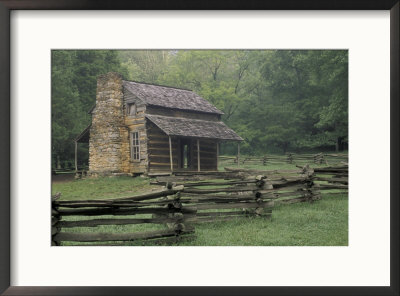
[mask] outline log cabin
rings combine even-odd
[[[171,173],[179,171],[218,171],[218,164],[219,142],[234,141],[240,143],[243,139],[221,121],[222,112],[206,100],[190,90],[172,87],[123,80],[120,74],[112,72],[98,77],[97,83],[96,102],[89,112],[92,116],[91,124],[75,139],[75,165],[77,169],[77,144],[81,142],[89,143],[89,175],[128,174],[148,174]]]

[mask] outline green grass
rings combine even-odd
[[[245,217],[223,222],[201,223],[196,224],[196,239],[182,242],[178,245],[191,246],[348,246],[348,203],[347,196],[341,195],[330,196],[326,194],[323,199],[312,203],[300,203],[288,205],[278,205],[273,210],[271,219],[259,217]],[[111,226],[107,225],[97,227],[96,231],[117,233],[124,232],[135,232],[162,229],[166,226],[158,225],[142,224],[138,225]],[[68,232],[92,232],[94,228],[81,228],[64,229]],[[62,245],[83,245],[81,243],[66,242]],[[127,243],[127,245],[140,245],[140,243]],[[75,220],[74,217],[68,217],[69,220]]]
[[[274,208],[272,212],[272,217],[270,220],[261,217],[243,218],[225,222],[203,224],[196,227],[197,240],[192,242],[181,243],[181,245],[218,246],[344,246],[348,245],[348,217],[347,213],[348,207],[347,198],[344,196],[327,197],[323,200],[317,201],[313,203],[301,203],[289,205],[280,205]]]
[[[150,185],[150,179],[143,177],[124,177],[105,177],[81,179],[61,183],[55,182],[52,183],[52,195],[58,192],[61,192],[61,196],[60,200],[71,200],[94,199],[107,199],[121,197],[127,197],[141,194],[158,187]]]
[[[196,239],[180,242],[179,245],[190,246],[348,246],[348,199],[347,194],[328,195],[330,193],[322,193],[322,199],[311,203],[301,203],[286,205],[278,205],[273,208],[271,219],[259,217],[245,217],[223,222],[205,223],[196,223]],[[141,177],[103,177],[94,179],[75,180],[61,183],[55,182],[52,186],[52,193],[62,192],[61,200],[92,199],[103,199],[132,196],[146,192],[159,187],[150,185],[150,179]],[[167,227],[163,225],[142,224],[138,225],[129,225],[113,226],[105,225],[92,228],[73,228],[62,230],[69,232],[110,232],[115,233],[144,231],[162,229]],[[245,165],[245,167],[264,170],[289,169],[296,169],[294,164],[269,165],[265,166],[261,165]],[[77,220],[79,217],[64,217],[69,220]],[[76,245],[72,242],[66,242],[62,245]],[[137,243],[126,243],[126,245],[141,245]],[[96,243],[87,243],[94,246]],[[86,219],[93,219],[93,216]]]

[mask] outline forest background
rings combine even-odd
[[[87,113],[95,103],[97,76],[112,71],[118,72],[127,80],[191,89],[223,111],[222,120],[245,140],[241,145],[241,153],[248,155],[264,155],[269,153],[338,151],[348,149],[348,50],[123,50],[53,50],[51,54],[52,62],[51,82],[52,110],[52,167],[72,167],[74,162],[74,139],[91,123],[91,116]],[[88,163],[88,146],[79,145],[78,160],[80,164]],[[236,148],[228,143],[221,146],[221,154],[235,154]]]

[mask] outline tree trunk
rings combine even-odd
[[[57,155],[56,160],[56,167],[57,169],[61,169],[60,157],[61,156]]]

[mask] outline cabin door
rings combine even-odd
[[[192,167],[192,144],[190,139],[180,139],[180,168],[183,169],[191,169]]]

